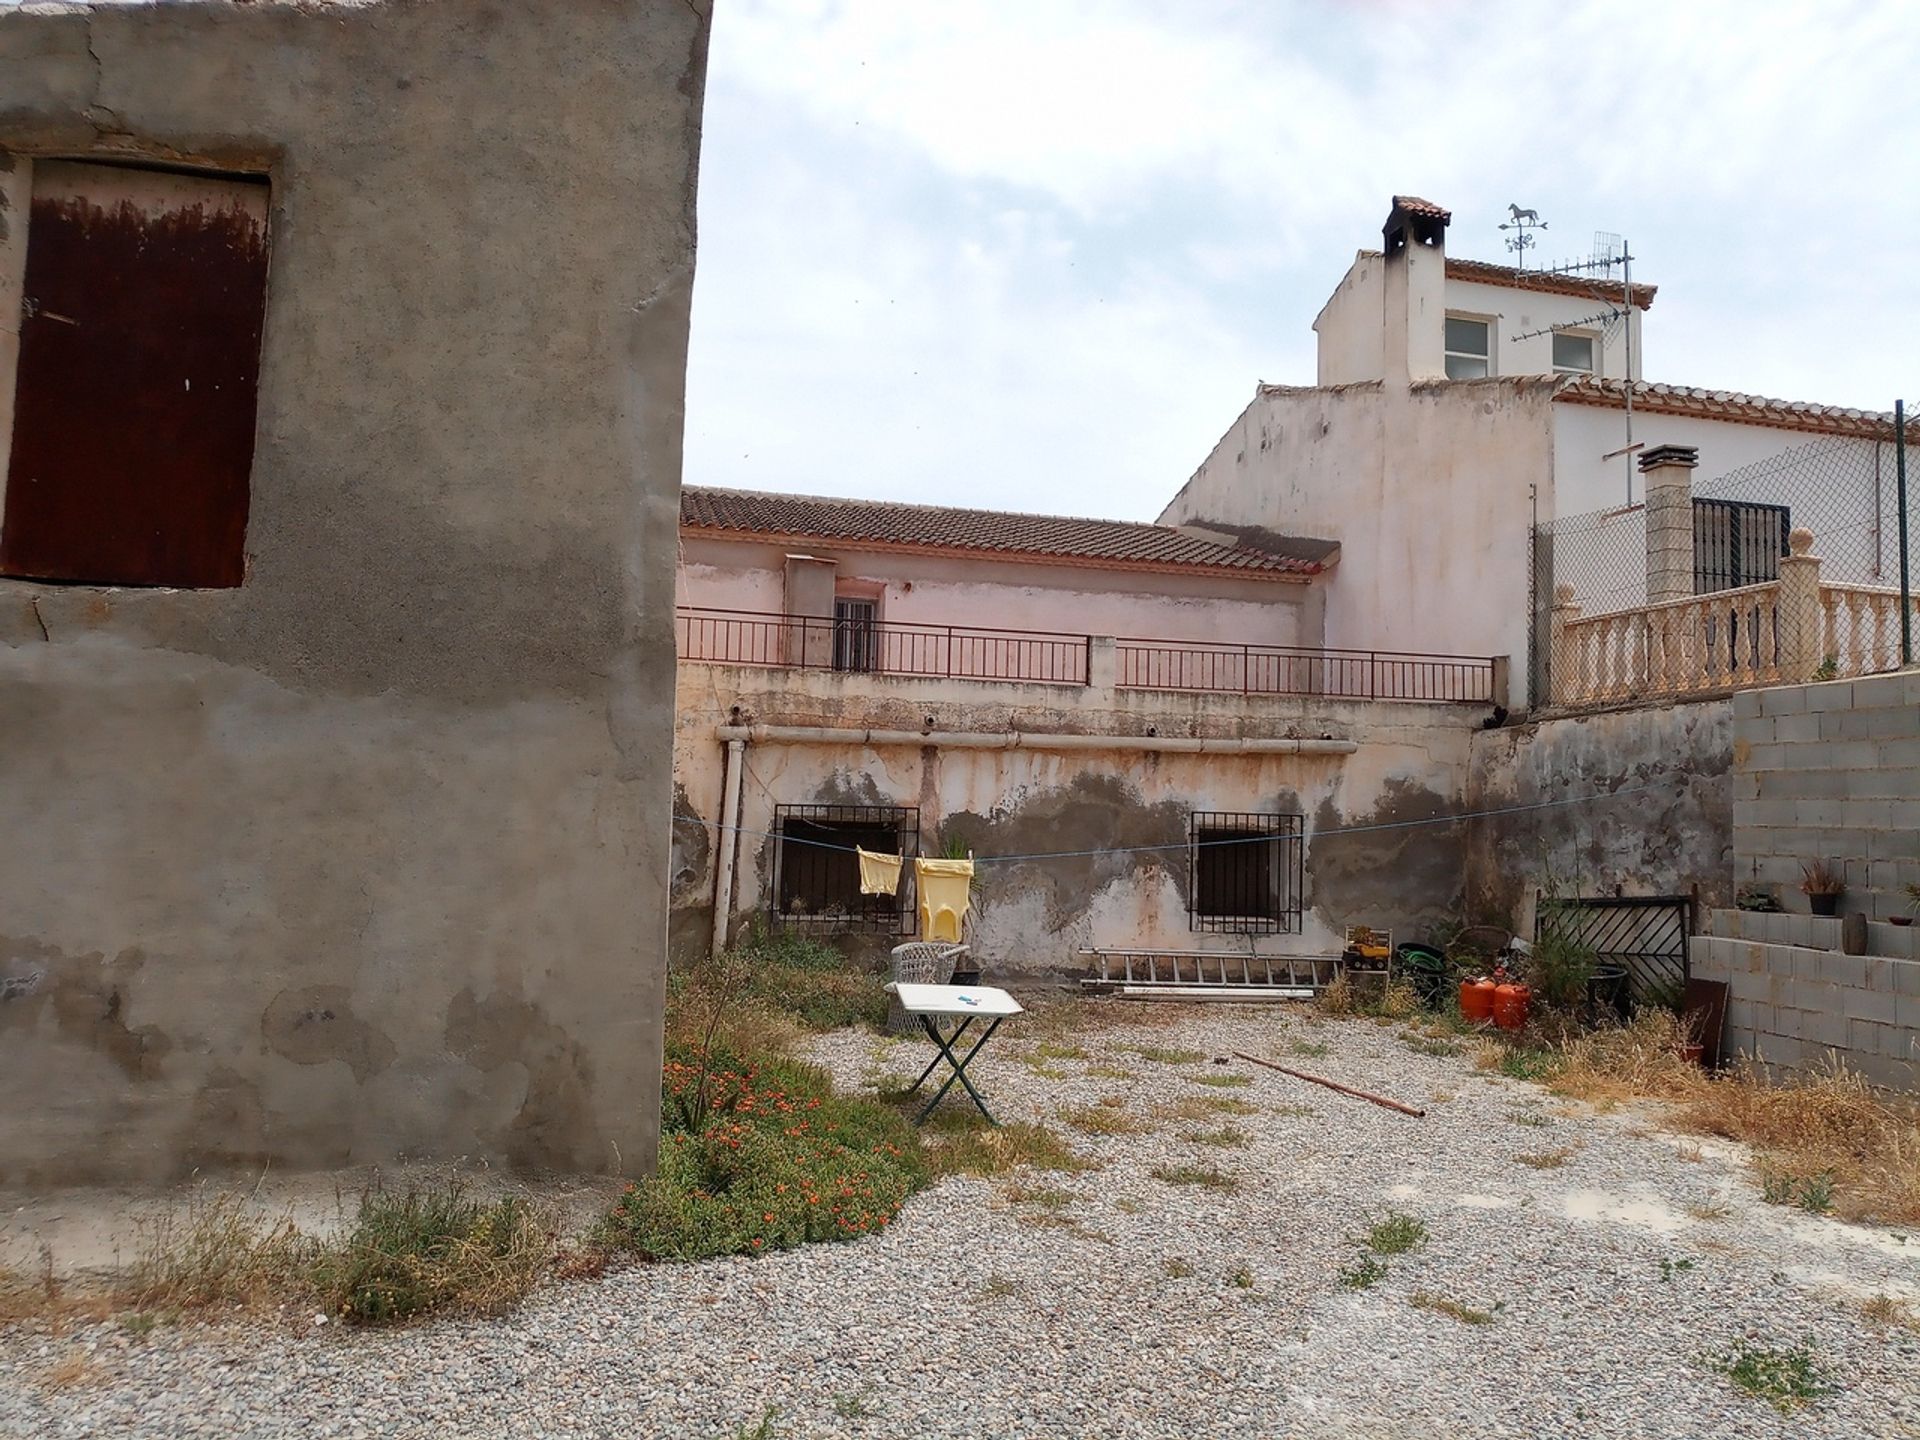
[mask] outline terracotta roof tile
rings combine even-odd
[[[1058,562],[1108,568],[1228,572],[1275,579],[1299,579],[1320,572],[1322,564],[1246,544],[1222,543],[1192,535],[1173,527],[1156,524],[688,486],[682,489],[681,524],[684,529],[790,542],[826,542],[866,548],[995,554],[1009,559]]]
[[[1449,256],[1445,264],[1446,278],[1484,283],[1511,288],[1572,295],[1610,302],[1619,301],[1622,287],[1600,277],[1535,270],[1523,270],[1496,263]],[[1637,283],[1632,286],[1631,297],[1634,305],[1643,310],[1650,308],[1658,286]]]
[[[1633,385],[1633,404],[1636,412],[1679,415],[1767,425],[1778,428],[1879,439],[1893,439],[1893,418],[1891,414],[1809,402],[1797,402],[1706,388],[1644,382]],[[1557,401],[1623,408],[1627,386],[1623,380],[1581,376],[1561,380],[1554,396]]]
[[[1419,197],[1397,195],[1392,198],[1393,206],[1408,213],[1437,219],[1444,223],[1450,223],[1452,212],[1437,204]]]

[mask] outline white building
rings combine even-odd
[[[1641,332],[1656,290],[1597,275],[1566,276],[1447,257],[1448,211],[1423,199],[1395,197],[1378,252],[1360,252],[1314,322],[1319,341],[1316,386],[1257,385],[1254,398],[1160,516],[1161,523],[1224,536],[1262,529],[1338,541],[1347,560],[1328,583],[1325,630],[1327,645],[1508,656],[1525,675],[1534,633],[1544,634],[1553,586],[1532,573],[1532,528],[1539,522],[1611,509],[1622,511],[1620,559],[1606,578],[1610,608],[1645,604],[1637,452],[1657,445],[1695,448],[1701,485],[1817,441],[1857,449],[1837,465],[1850,479],[1785,514],[1762,502],[1783,551],[1786,529],[1803,523],[1847,546],[1852,579],[1875,580],[1893,524],[1890,416],[1643,381]]]

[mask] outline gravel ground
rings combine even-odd
[[[1106,1005],[1098,1028],[1069,1037],[1089,1058],[1036,1057],[1013,1023],[981,1057],[978,1076],[1001,1117],[1053,1124],[1101,1168],[1083,1174],[947,1180],[919,1197],[883,1236],[756,1259],[641,1268],[545,1289],[512,1317],[375,1334],[190,1324],[135,1337],[114,1325],[0,1333],[0,1434],[26,1436],[808,1436],[1920,1437],[1920,1331],[1870,1322],[1859,1305],[1879,1293],[1920,1303],[1920,1236],[1842,1224],[1763,1204],[1738,1151],[1658,1133],[1643,1115],[1564,1105],[1533,1086],[1475,1072],[1465,1057],[1414,1053],[1393,1027],[1274,1010],[1183,1009],[1170,1024],[1134,1025],[1135,1010]],[[1835,1389],[1787,1417],[1709,1370],[1702,1358],[1740,1341],[1809,1347]],[[1167,1063],[1128,1047],[1262,1054],[1427,1107],[1416,1120],[1244,1063]],[[854,1086],[918,1069],[927,1047],[845,1032],[817,1041],[817,1058]],[[1393,1209],[1419,1218],[1429,1235],[1366,1289],[1341,1286],[1370,1224]],[[1059,1111],[1117,1096],[1147,1132],[1094,1138],[1065,1128]],[[1242,1100],[1258,1113],[1184,1121],[1163,1108],[1198,1096]],[[1152,1170],[1212,1166],[1239,1181],[1234,1192],[1165,1182]],[[1481,1325],[1414,1303],[1416,1295],[1489,1314]],[[1243,1148],[1186,1138],[1225,1126],[1246,1134]],[[1517,1157],[1560,1153],[1564,1163],[1537,1169]],[[1074,1197],[1013,1198],[1015,1184]]]

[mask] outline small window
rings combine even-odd
[[[1264,933],[1297,933],[1301,925],[1303,818],[1298,815],[1198,811],[1190,816],[1190,927],[1197,931],[1249,934]]]
[[[784,805],[776,807],[772,902],[773,919],[779,924],[802,929],[897,934],[910,934],[915,911],[911,896],[910,871],[905,869],[896,895],[862,895],[856,848],[908,857],[918,853],[918,809],[910,807],[831,805]]]
[[[1489,321],[1449,315],[1445,321],[1445,368],[1448,379],[1485,378],[1491,374],[1491,326]]]
[[[866,672],[879,669],[879,650],[878,605],[874,599],[841,597],[835,599],[833,669],[844,671]]]
[[[1556,373],[1579,374],[1595,374],[1595,345],[1594,336],[1569,332],[1555,331],[1552,336],[1552,352],[1553,368]]]
[[[34,160],[26,241],[12,427],[0,521],[0,574],[36,580],[112,585],[217,588],[242,584],[268,263],[268,190],[265,181],[51,160]]]

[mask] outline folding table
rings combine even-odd
[[[940,1051],[906,1093],[916,1093],[944,1059],[952,1072],[916,1117],[914,1123],[921,1125],[957,1079],[990,1124],[998,1124],[964,1071],[1006,1017],[1023,1013],[1023,1007],[1006,991],[992,987],[940,985],[896,982],[885,987],[895,994],[904,1012],[917,1020]],[[986,1021],[986,1027],[962,1057],[953,1052],[964,1034],[977,1021]],[[949,1018],[960,1021],[950,1035],[943,1034],[939,1023]]]

